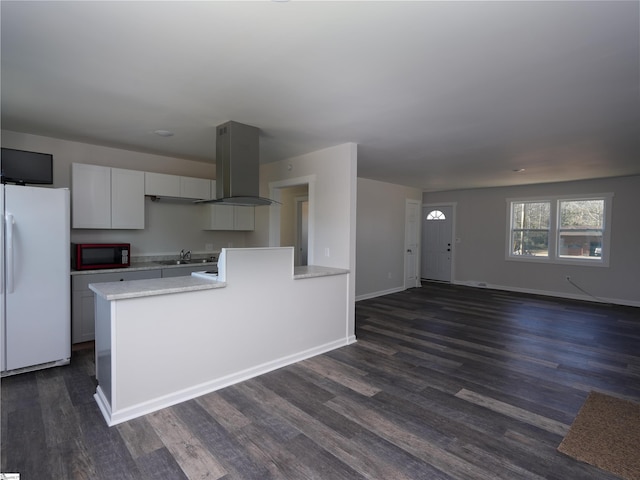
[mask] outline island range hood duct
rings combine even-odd
[[[215,199],[202,201],[197,203],[208,203],[247,206],[259,206],[277,204],[278,202],[259,196],[259,128],[231,121],[217,127],[216,150],[216,192]]]

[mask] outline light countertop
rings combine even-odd
[[[206,290],[226,287],[228,283],[210,279],[191,276],[137,280],[89,284],[89,288],[97,294],[108,300],[115,300],[178,293],[201,290]],[[293,280],[298,280],[345,274],[350,270],[336,268],[317,266],[303,266],[294,268]]]
[[[294,267],[294,279],[300,279],[336,275],[340,275],[344,274],[349,273],[349,269],[344,269],[329,267],[311,265],[307,266],[300,266]]]
[[[201,290],[205,290],[225,287],[226,283],[213,280],[200,278],[191,276],[176,277],[112,282],[90,284],[89,288],[97,294],[108,300],[115,300],[178,293]]]

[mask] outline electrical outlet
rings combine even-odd
[[[326,247],[325,250],[325,257],[330,257],[330,251],[329,247]]]
[[[392,279],[392,272],[388,272],[388,279]]]
[[[206,243],[205,246],[205,251],[209,252],[213,251],[213,244],[211,243]]]

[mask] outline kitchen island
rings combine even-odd
[[[314,266],[293,268],[293,247],[271,248],[223,249],[218,260],[218,278],[183,277],[91,284],[96,296],[96,374],[98,385],[95,398],[108,424],[113,425],[195,397],[304,359],[355,342],[354,332],[349,332],[348,270]]]

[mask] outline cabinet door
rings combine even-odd
[[[111,228],[116,229],[144,229],[144,191],[145,185],[144,172],[138,171],[119,169],[113,168],[111,171]]]
[[[128,272],[109,272],[92,274],[72,275],[72,343],[77,343],[94,340],[95,334],[95,293],[89,289],[88,285],[92,283],[96,283],[157,278],[161,278],[161,268],[148,270],[136,270]]]
[[[151,195],[173,197],[180,197],[180,177],[175,175],[162,174],[149,172],[145,172],[145,195]]]
[[[78,292],[73,292],[72,297],[72,344],[95,340],[95,316],[94,307],[95,303],[93,290]]]
[[[210,189],[211,181],[207,179],[188,177],[180,177],[180,196],[184,198],[203,199],[209,199],[211,195]]]
[[[250,206],[234,206],[234,229],[237,230],[251,231],[255,229],[255,212],[254,207]]]
[[[72,188],[71,192],[72,206],[72,228],[111,228],[111,169],[107,167],[74,163],[72,163]]]
[[[205,227],[208,230],[234,230],[234,210],[233,206],[225,205],[208,205],[207,214],[207,221]]]

